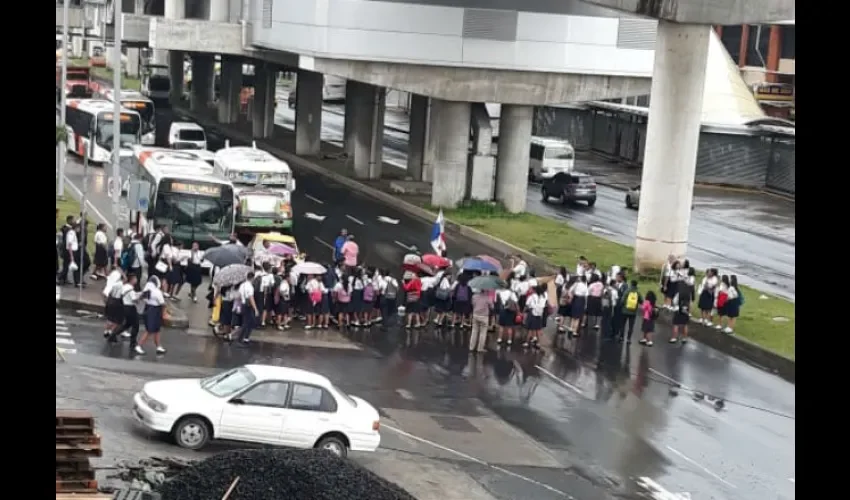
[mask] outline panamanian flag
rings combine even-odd
[[[444,217],[441,209],[432,227],[431,236],[431,245],[435,252],[440,256],[446,249],[446,245],[444,231]]]

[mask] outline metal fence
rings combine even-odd
[[[696,181],[702,183],[742,186],[752,188],[774,190],[795,196],[795,142],[793,138],[754,134],[750,135],[730,134],[702,131],[700,139],[696,171]],[[594,109],[540,107],[535,110],[534,135],[560,137],[570,140],[576,149],[596,151],[620,160],[625,163],[639,166],[643,162],[646,134],[646,117]]]

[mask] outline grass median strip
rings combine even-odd
[[[633,248],[573,228],[566,224],[528,213],[516,214],[507,213],[501,207],[489,204],[471,204],[455,210],[444,210],[445,217],[451,221],[483,232],[544,258],[553,264],[567,266],[570,270],[582,255],[597,263],[600,269],[608,270],[613,264],[631,268],[633,261]],[[788,301],[747,287],[741,286],[745,301],[736,325],[735,334],[772,351],[793,359],[795,358],[795,305]],[[641,278],[641,289],[657,289],[658,280],[654,278]],[[699,272],[698,280],[702,278]]]

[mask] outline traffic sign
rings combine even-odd
[[[149,201],[147,197],[140,197],[137,201],[137,205],[136,207],[138,211],[145,212],[149,209],[148,208]]]

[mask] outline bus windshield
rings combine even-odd
[[[235,184],[243,186],[253,186],[260,185],[272,187],[280,186],[285,188],[289,179],[289,175],[285,172],[272,173],[266,172],[262,173],[246,171],[237,171],[231,177],[231,181]]]
[[[174,237],[186,244],[196,241],[208,240],[210,235],[219,237],[232,231],[234,210],[233,203],[233,192],[230,186],[223,185],[177,181],[172,179],[161,181],[154,205],[154,218],[157,223],[168,225]]]
[[[140,115],[143,124],[151,124],[154,117],[154,107],[151,102],[143,101],[122,101],[122,105],[123,107],[137,111]]]
[[[141,125],[139,115],[122,113],[120,125],[120,141],[122,146],[126,145],[128,146],[139,143],[139,137]],[[100,146],[110,150],[112,149],[112,145],[114,128],[114,123],[112,119],[113,113],[101,113],[97,118],[95,142]]]

